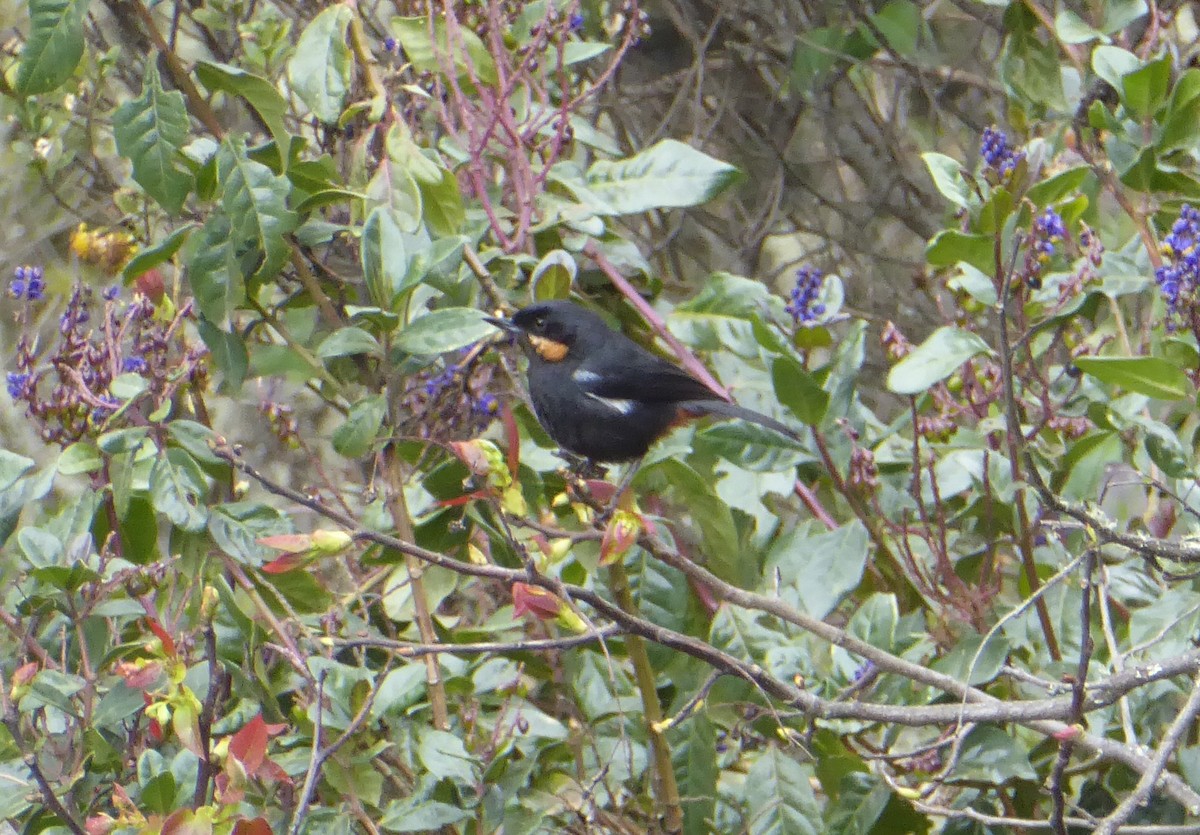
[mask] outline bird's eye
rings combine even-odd
[[[540,329],[544,327],[546,320],[546,315],[539,315],[534,318],[533,322],[534,328]]]

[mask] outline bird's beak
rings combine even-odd
[[[496,317],[484,316],[484,320],[495,327],[507,333],[520,333],[521,329],[510,320]]]

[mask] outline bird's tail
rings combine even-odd
[[[804,439],[794,430],[774,418],[731,402],[713,399],[682,402],[679,407],[685,414],[698,417],[708,415],[746,420],[772,430],[798,443],[804,443]]]

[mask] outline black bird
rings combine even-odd
[[[488,317],[487,322],[515,335],[529,358],[528,387],[537,418],[552,439],[565,450],[594,462],[621,462],[642,458],[652,444],[678,424],[707,415],[741,419],[757,423],[796,441],[797,433],[775,419],[722,399],[702,381],[615,331],[597,314],[569,301],[551,301],[524,307],[508,320]]]

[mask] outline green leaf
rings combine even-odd
[[[472,813],[467,809],[434,800],[419,800],[414,798],[393,801],[386,806],[378,823],[380,828],[389,832],[403,833],[418,832],[441,831],[471,817]]]
[[[843,776],[839,784],[836,799],[826,810],[827,831],[847,835],[871,835],[873,829],[883,813],[891,797],[891,791],[881,779],[870,774],[853,772]]]
[[[710,567],[722,578],[735,582],[742,582],[750,573],[744,561],[739,561],[740,548],[737,530],[731,511],[716,493],[712,482],[679,458],[667,458],[645,468],[639,475],[638,483],[659,490],[674,490],[690,511],[696,525],[700,528],[705,549],[711,558]]]
[[[406,243],[406,238],[396,222],[394,213],[385,206],[379,206],[371,211],[363,227],[360,248],[360,256],[367,288],[370,299],[377,308],[384,311],[391,311],[397,297],[406,290],[418,284],[422,275],[414,268],[414,260]]]
[[[127,101],[113,115],[113,132],[119,153],[131,161],[133,179],[170,214],[178,214],[193,184],[194,176],[182,165],[180,151],[187,138],[189,123],[184,97],[178,90],[165,91],[161,84],[155,61],[147,61],[141,97]]]
[[[715,811],[719,771],[717,758],[715,729],[713,723],[702,713],[690,717],[679,734],[680,740],[671,746],[673,766],[679,786],[684,820],[683,833],[709,832]]]
[[[487,48],[473,30],[460,26],[456,30],[456,43],[461,44],[461,48],[456,48],[452,56],[449,47],[445,20],[439,15],[431,24],[427,16],[392,18],[391,25],[408,61],[418,70],[443,74],[448,65],[453,65],[461,83],[470,80],[472,76],[485,85],[493,86],[499,83],[495,64]]]
[[[1051,39],[1043,40],[1031,32],[1015,31],[1007,40],[999,68],[1002,81],[1014,97],[1025,100],[1038,106],[1058,110],[1068,107],[1063,87],[1062,71],[1057,44]]]
[[[466,211],[457,178],[451,170],[439,165],[437,180],[418,178],[417,182],[421,195],[424,212],[423,216],[430,229],[436,235],[444,237],[456,235],[461,231],[466,222]]]
[[[423,196],[417,181],[411,172],[389,156],[381,160],[366,190],[369,205],[373,208],[384,207],[390,212],[395,225],[403,232],[410,233],[414,232],[421,226],[423,210]]]
[[[396,348],[412,355],[428,355],[444,353],[465,347],[495,333],[495,328],[484,320],[481,312],[472,308],[452,307],[432,311],[412,321],[396,337],[394,343]]]
[[[614,161],[596,161],[587,171],[587,191],[580,197],[596,215],[619,215],[636,214],[654,209],[695,206],[712,199],[740,179],[742,174],[736,167],[711,157],[683,143],[668,138],[630,158]]]
[[[969,208],[971,191],[962,173],[962,165],[955,159],[943,154],[932,152],[920,154],[929,171],[935,186],[944,197],[961,208]]]
[[[1011,650],[1004,633],[988,636],[986,646],[983,647],[984,635],[969,635],[960,640],[950,651],[933,662],[932,668],[942,673],[975,686],[986,684],[996,678],[1001,672]],[[982,645],[983,651],[979,651]]]
[[[880,11],[871,16],[872,21],[896,53],[904,57],[912,56],[916,52],[923,25],[921,10],[910,0],[889,0]]]
[[[125,373],[119,375],[112,380],[109,388],[112,395],[120,401],[125,402],[132,400],[148,389],[149,381],[140,374],[132,373]]]
[[[286,66],[290,86],[318,119],[327,125],[336,124],[342,112],[351,81],[351,55],[346,43],[347,31],[353,14],[350,8],[342,4],[335,4],[323,10],[303,30],[292,57]]]
[[[1063,43],[1072,45],[1086,43],[1095,40],[1109,41],[1104,33],[1094,28],[1073,11],[1069,10],[1062,10],[1055,16],[1055,34]]]
[[[1172,91],[1169,105],[1156,148],[1160,154],[1167,154],[1175,150],[1197,147],[1200,143],[1200,69],[1190,68],[1178,79]]]
[[[957,265],[959,272],[947,281],[947,286],[952,290],[965,293],[977,302],[988,307],[995,305],[998,300],[998,295],[991,276],[965,262],[961,262]]]
[[[962,748],[957,768],[952,773],[949,778],[950,782],[965,781],[981,781],[997,784],[1004,783],[1014,779],[1025,780],[1037,780],[1037,775],[1029,762],[1029,751],[1003,729],[987,725],[981,725],[974,728],[967,736]]]
[[[297,228],[297,215],[286,207],[292,184],[285,176],[275,176],[268,167],[249,159],[241,142],[226,139],[218,156],[218,179],[222,186],[222,203],[231,223],[231,236],[243,265],[243,272],[251,279],[261,280],[274,278],[289,257],[290,248],[285,237]],[[242,253],[244,247],[252,247],[252,252]]]
[[[1144,120],[1150,119],[1166,99],[1171,79],[1171,60],[1168,54],[1158,59],[1151,61],[1136,71],[1126,74],[1122,80],[1124,94],[1123,99],[1126,106],[1135,117]]]
[[[824,418],[829,402],[829,395],[809,372],[804,369],[799,362],[788,356],[776,357],[772,365],[772,379],[776,396],[800,421],[811,426],[818,426]]]
[[[209,466],[225,466],[227,462],[213,453],[212,446],[221,442],[220,436],[208,427],[194,421],[183,419],[176,419],[167,424],[167,431],[172,441],[199,463]]]
[[[865,357],[866,323],[862,319],[852,322],[836,347],[833,361],[823,387],[829,393],[830,397],[825,421],[825,425],[849,415],[854,403],[854,393]]]
[[[810,784],[811,768],[802,765],[775,747],[768,747],[752,764],[745,778],[745,795],[748,825],[747,832],[751,835],[822,835],[827,832]]]
[[[335,450],[341,455],[348,458],[358,458],[370,451],[374,444],[386,413],[386,399],[380,395],[361,400],[352,406],[344,422],[333,432],[332,443]]]
[[[223,385],[230,391],[240,388],[248,370],[249,356],[243,340],[237,335],[217,328],[206,319],[201,318],[198,323],[198,332],[211,353],[215,364],[224,376]]]
[[[1191,455],[1178,438],[1167,426],[1156,421],[1147,421],[1144,425],[1146,432],[1144,440],[1146,450],[1152,462],[1171,478],[1190,478],[1194,477]]]
[[[767,571],[764,576],[774,577],[776,568],[791,593],[798,597],[798,607],[815,618],[823,618],[832,611],[843,598],[857,587],[861,581],[870,549],[869,537],[864,526],[856,520],[835,530],[809,536],[804,528],[793,529],[774,543],[767,558]]]
[[[122,280],[127,283],[143,273],[172,259],[188,239],[191,233],[197,228],[195,224],[188,223],[174,230],[169,236],[148,249],[142,250],[127,263],[122,274]]]
[[[339,329],[327,336],[316,349],[316,355],[322,359],[360,354],[367,354],[378,357],[382,355],[382,349],[375,337],[368,332],[358,327],[350,326]]]
[[[930,241],[926,248],[926,259],[932,267],[950,267],[962,262],[970,264],[986,274],[995,270],[994,236],[989,234],[971,234],[952,229],[944,229],[936,234]]]
[[[1097,75],[1119,92],[1123,91],[1123,77],[1128,74],[1137,71],[1141,64],[1136,55],[1122,48],[1108,45],[1101,45],[1094,50],[1092,56],[1092,66]]]
[[[85,441],[78,441],[65,449],[59,457],[57,468],[60,474],[70,476],[95,472],[104,464],[98,449],[92,443]]]
[[[447,778],[466,785],[474,785],[477,778],[477,764],[475,758],[468,753],[462,740],[453,734],[436,729],[422,728],[418,730],[418,743],[417,756],[428,772],[437,780]]]
[[[204,61],[199,61],[195,67],[195,72],[202,84],[211,91],[222,91],[242,98],[257,112],[274,140],[278,151],[282,170],[287,167],[290,138],[284,121],[289,109],[287,103],[275,87],[266,79],[234,66]]]
[[[22,49],[14,87],[20,96],[30,96],[48,92],[57,88],[71,76],[83,56],[85,45],[83,22],[88,8],[88,0],[29,0],[31,26],[29,36]]]
[[[1106,34],[1111,35],[1124,29],[1130,24],[1148,13],[1149,9],[1146,0],[1107,0],[1101,5],[1103,16],[1100,28]]]
[[[1078,357],[1074,362],[1079,369],[1105,383],[1117,386],[1127,391],[1145,395],[1160,400],[1181,400],[1195,396],[1195,389],[1184,372],[1175,364],[1164,358],[1140,356],[1126,357],[1102,356]]]
[[[244,275],[236,257],[230,222],[225,212],[215,211],[210,215],[200,233],[189,240],[185,259],[188,266],[187,276],[192,288],[197,307],[203,318],[215,324],[224,325],[232,311],[243,305],[245,301]]]
[[[39,527],[25,526],[17,534],[16,543],[32,567],[38,568],[62,564],[64,558],[64,552],[63,543],[55,536]]]
[[[892,594],[876,593],[860,606],[851,618],[847,626],[847,631],[852,635],[877,648],[892,652],[895,647],[897,626],[899,622],[899,611],[896,597]]]
[[[840,61],[845,61],[841,56],[847,33],[840,27],[819,27],[801,32],[797,35],[793,49],[789,80],[792,87],[799,93],[810,93],[823,81],[833,67]]]
[[[30,691],[21,701],[19,707],[21,712],[28,712],[47,705],[51,705],[58,708],[70,716],[78,716],[78,710],[71,697],[80,692],[86,686],[86,682],[82,677],[52,669],[44,669],[37,673],[30,684]]]
[[[578,268],[575,259],[564,250],[557,249],[551,251],[544,256],[534,269],[531,275],[532,294],[535,301],[559,300],[568,298],[573,283],[576,277]]]
[[[170,771],[162,771],[149,780],[142,788],[140,798],[141,802],[149,811],[163,815],[171,813],[175,807],[176,783],[174,776]]]
[[[611,50],[613,46],[606,43],[590,41],[572,41],[565,43],[563,50],[563,63],[565,67],[590,60]],[[554,48],[547,49],[546,60],[555,61]]]
[[[1056,203],[1064,197],[1077,192],[1090,174],[1092,169],[1086,165],[1081,165],[1061,172],[1031,186],[1026,195],[1037,207],[1044,207]]]
[[[31,459],[0,448],[0,490],[5,490],[9,488],[35,465],[35,461]]]
[[[939,329],[892,368],[887,379],[887,389],[899,394],[914,395],[923,392],[952,374],[968,360],[981,353],[993,353],[985,341],[975,333],[946,326]]]
[[[779,300],[771,295],[761,282],[722,272],[712,274],[700,292],[677,306],[668,319],[669,328],[681,340],[694,348],[713,351],[731,351],[743,358],[758,358],[760,350],[754,322],[766,305]]]
[[[177,466],[165,455],[156,460],[150,475],[149,488],[155,509],[164,515],[176,526],[189,531],[203,530],[207,522],[207,509],[203,506],[202,486],[194,482],[182,467]]]

